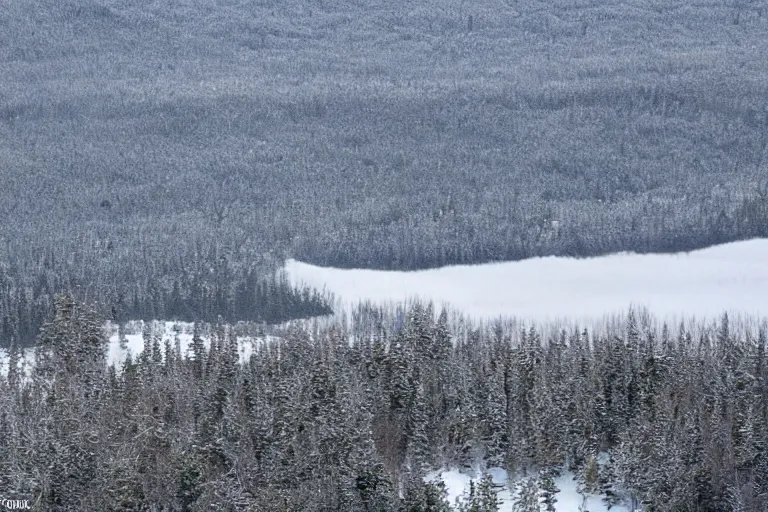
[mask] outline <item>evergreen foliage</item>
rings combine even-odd
[[[181,2],[150,9],[135,0],[28,0],[3,4],[0,37],[0,347],[30,345],[53,308],[54,294],[68,291],[115,320],[160,319],[278,322],[328,313],[326,299],[312,290],[292,288],[275,274],[287,257],[338,267],[414,269],[549,255],[589,256],[621,251],[674,252],[768,235],[766,29],[768,16],[761,0],[722,0],[667,6],[658,0],[614,1],[488,2],[470,6],[460,1],[358,2],[349,0],[279,9],[273,1],[210,4],[198,11]]]
[[[215,509],[445,512],[450,509],[442,483],[424,481],[430,470],[448,467],[476,468],[497,463],[511,474],[539,473],[518,481],[514,509],[524,512],[555,509],[557,470],[568,462],[581,477],[582,492],[599,492],[610,505],[622,502],[654,510],[763,512],[766,506],[766,460],[765,327],[722,321],[665,334],[631,314],[594,334],[576,328],[571,335],[544,325],[524,329],[506,322],[475,329],[465,321],[450,325],[443,312],[436,323],[429,307],[411,306],[398,332],[399,316],[370,309],[355,319],[356,340],[351,344],[344,326],[330,322],[309,331],[295,325],[257,346],[250,360],[240,365],[233,331],[225,324],[195,326],[190,354],[160,343],[151,328],[144,332],[146,351],[120,371],[105,364],[103,322],[91,308],[66,295],[56,296],[56,314],[41,333],[31,375],[10,371],[0,382],[0,456],[5,463],[0,480],[7,492],[38,497],[44,510],[206,510]],[[498,510],[497,490],[487,473],[463,497],[459,509],[476,512]],[[210,351],[202,344],[202,332],[211,332]]]

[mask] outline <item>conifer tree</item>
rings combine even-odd
[[[429,439],[427,434],[428,424],[428,419],[426,411],[426,405],[423,385],[417,385],[415,391],[414,396],[409,407],[409,412],[407,434],[407,463],[411,472],[416,475],[422,476],[427,471],[431,461]]]
[[[406,493],[397,512],[454,512],[447,500],[447,491],[442,480],[427,482],[415,479],[408,485]]]
[[[543,470],[540,475],[539,480],[539,499],[546,512],[555,512],[555,504],[557,501],[556,495],[559,491],[554,481],[552,470]]]
[[[609,509],[621,501],[616,487],[617,483],[617,472],[616,463],[613,456],[609,452],[609,458],[600,468],[598,482],[600,487],[600,492],[603,496],[603,500]]]
[[[583,484],[585,492],[590,493],[595,493],[598,489],[598,466],[596,456],[591,456],[588,460],[584,468],[582,475]]]
[[[193,333],[191,346],[192,350],[193,375],[198,379],[202,379],[204,373],[206,354],[201,333],[201,328],[199,323],[195,322],[193,326]]]
[[[477,493],[477,508],[478,512],[497,512],[501,504],[497,492],[497,485],[493,482],[491,474],[486,472],[483,475],[478,486]]]
[[[12,392],[17,390],[20,382],[19,368],[18,368],[20,360],[19,351],[14,340],[12,340],[8,350],[8,358],[7,365],[8,363],[7,379],[8,385]]]
[[[516,486],[513,507],[514,512],[540,512],[539,492],[539,488],[536,477],[525,477],[519,481]]]

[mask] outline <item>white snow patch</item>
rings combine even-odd
[[[105,325],[109,342],[107,348],[107,364],[114,364],[119,370],[123,366],[129,353],[134,361],[143,351],[144,344],[142,332],[143,321],[131,321],[128,325],[124,346],[120,345],[117,326],[110,324]],[[175,350],[175,344],[178,337],[182,356],[189,356],[192,350],[193,324],[181,322],[163,321],[154,321],[151,332],[160,334],[160,349],[164,353],[166,339],[170,342],[171,348]],[[256,346],[277,339],[275,336],[267,335],[254,337],[237,336],[239,359],[241,363],[248,361]],[[27,348],[19,360],[19,369],[29,376],[34,360],[34,348]],[[0,348],[0,376],[7,376],[8,357],[7,350]],[[203,331],[201,338],[206,349],[210,350],[210,335]]]
[[[450,306],[473,318],[515,317],[541,321],[560,319],[597,320],[616,313],[624,313],[630,305],[647,308],[649,312],[661,318],[678,317],[716,318],[726,310],[759,317],[768,316],[768,239],[756,239],[717,246],[688,253],[643,255],[624,253],[585,259],[558,257],[535,258],[516,262],[495,263],[467,266],[453,266],[421,271],[387,271],[320,267],[293,260],[286,261],[286,274],[294,284],[305,284],[331,292],[348,307],[363,301],[385,304],[418,298]]]
[[[130,334],[126,334],[124,348],[119,341],[119,336],[116,326],[107,326],[110,332],[107,359],[108,364],[114,364],[121,366],[125,361],[128,354],[134,359],[143,352],[144,343],[142,332],[142,322],[133,322],[129,324],[132,328]],[[169,340],[172,350],[178,340],[183,357],[191,354],[192,349],[193,327],[192,323],[166,321],[162,322],[155,321],[151,332],[161,334],[160,343],[160,350],[164,352],[165,342]],[[254,337],[237,336],[239,359],[241,363],[248,361],[256,345],[275,339],[275,337],[267,335],[266,336]],[[210,334],[202,332],[201,337],[206,350],[210,350]]]
[[[31,366],[34,359],[34,348],[26,348],[18,359],[17,367],[19,374],[29,376],[31,371]],[[8,349],[0,349],[0,377],[6,377],[8,374],[9,366]]]
[[[607,506],[600,495],[586,493],[581,495],[578,490],[578,483],[571,471],[563,471],[562,475],[554,479],[556,485],[559,490],[556,494],[557,501],[555,505],[556,512],[608,512]],[[452,469],[429,473],[424,480],[428,482],[440,479],[445,483],[448,496],[448,500],[451,505],[455,505],[463,493],[469,489],[470,480],[478,484],[483,474],[469,475],[458,470]],[[512,512],[517,481],[510,482],[507,471],[500,468],[490,468],[486,471],[491,474],[494,483],[501,487],[497,495],[501,501],[500,512]],[[630,512],[625,505],[614,505],[610,508],[610,512]]]

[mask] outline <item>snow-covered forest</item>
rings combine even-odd
[[[502,504],[521,512],[555,511],[561,473],[575,474],[572,491],[594,505],[653,511],[764,511],[768,505],[768,411],[765,323],[720,321],[659,326],[652,317],[632,311],[600,327],[560,330],[554,325],[503,322],[481,325],[419,303],[397,314],[361,305],[350,330],[332,320],[289,326],[253,345],[252,355],[241,365],[236,332],[226,325],[195,326],[188,348],[147,327],[142,352],[117,369],[106,361],[107,337],[95,312],[60,295],[56,315],[42,333],[29,376],[18,372],[18,353],[12,350],[6,378],[0,380],[0,487],[8,494],[31,497],[44,510],[450,511],[495,511]],[[486,475],[465,492],[458,504],[447,502],[447,491],[435,472],[448,469]],[[489,469],[506,472],[510,503],[502,503]]]
[[[768,273],[768,14],[764,0],[247,0],[2,0],[0,4],[0,509],[21,504],[38,511],[449,512],[765,512],[768,508],[768,390],[765,361]]]
[[[33,342],[59,290],[100,305],[113,320],[165,318],[276,321],[316,314],[326,307],[322,300],[298,301],[287,291],[260,293],[286,256],[310,263],[348,268],[413,269],[551,255],[584,256],[622,251],[673,252],[768,235],[768,113],[764,104],[768,91],[768,16],[762,1],[721,0],[699,3],[659,0],[612,1],[456,0],[272,1],[181,0],[172,4],[117,0],[28,0],[3,3],[0,18],[0,344]],[[236,291],[281,303],[279,310],[263,311],[261,304],[244,313],[225,298]]]

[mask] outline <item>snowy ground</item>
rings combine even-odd
[[[505,316],[535,321],[570,319],[584,323],[627,312],[628,306],[644,307],[659,318],[715,318],[727,311],[739,316],[768,317],[768,239],[756,239],[717,246],[689,253],[669,255],[619,254],[587,259],[549,257],[513,262],[451,267],[413,272],[350,270],[319,267],[292,260],[286,263],[287,276],[296,284],[305,283],[331,292],[348,307],[362,300],[385,304],[418,298],[449,305],[468,316],[479,319]],[[110,328],[109,362],[122,363],[129,351],[135,358],[143,348],[141,328],[138,323],[126,337],[126,348],[119,346],[116,329]],[[177,336],[183,353],[187,352],[192,336],[192,325],[187,323],[161,322],[158,326],[173,344]],[[247,359],[256,344],[264,339],[239,337],[241,359]],[[0,375],[7,371],[5,353],[0,349]],[[25,358],[31,362],[31,353]]]
[[[586,259],[554,257],[536,258],[523,261],[466,266],[454,266],[422,271],[409,272],[324,268],[292,260],[286,262],[286,271],[291,281],[330,291],[347,306],[360,302],[388,303],[417,298],[432,300],[437,304],[448,304],[473,318],[515,317],[531,320],[577,319],[581,321],[598,320],[614,313],[625,313],[630,306],[647,308],[650,313],[662,318],[696,317],[700,319],[720,316],[725,311],[760,317],[768,316],[768,239],[756,239],[722,245],[688,253],[668,255],[642,255],[625,253]]]
[[[555,505],[556,512],[607,512],[607,507],[601,496],[593,494],[579,494],[578,489],[578,484],[571,472],[565,471],[555,479],[555,484],[559,491],[556,495],[557,501]],[[481,475],[471,476],[456,470],[447,470],[428,474],[425,480],[430,481],[440,478],[445,483],[448,493],[448,501],[453,505],[468,488],[471,480],[479,481]],[[488,471],[491,475],[495,484],[502,486],[497,496],[501,500],[500,512],[512,512],[515,482],[510,482],[506,471],[499,468],[490,468]],[[628,512],[628,507],[620,505],[613,505],[609,511],[614,512]]]
[[[107,358],[108,364],[115,364],[120,369],[129,353],[134,360],[143,350],[142,322],[138,321],[128,323],[128,330],[125,336],[125,343],[122,347],[119,341],[117,327],[108,323],[105,327],[109,337],[109,342],[107,350]],[[162,334],[160,342],[161,349],[164,349],[165,340],[169,340],[174,347],[177,339],[180,345],[181,353],[185,355],[190,351],[193,333],[193,324],[181,322],[163,322],[155,321],[153,325],[153,332]],[[262,337],[251,337],[237,336],[238,350],[241,362],[248,360],[253,351],[255,346],[273,337],[267,335]],[[26,350],[19,362],[19,369],[28,374],[34,359],[34,352],[31,348]],[[7,352],[0,348],[0,375],[7,375]],[[206,349],[210,349],[210,335],[204,331],[201,336]]]
[[[120,345],[116,327],[111,325],[107,327],[110,333],[107,358],[109,363],[120,363],[124,362],[129,352],[134,358],[142,352],[144,343],[141,328],[142,322],[130,322],[130,333],[125,335],[126,340],[124,348]],[[162,349],[166,340],[170,341],[173,347],[178,339],[182,354],[187,354],[191,349],[193,333],[193,324],[182,322],[153,322],[153,332],[162,332],[162,337],[160,343]],[[237,337],[239,353],[241,362],[249,359],[255,345],[270,337],[244,337]],[[200,334],[206,349],[210,349],[210,336],[204,332]]]

